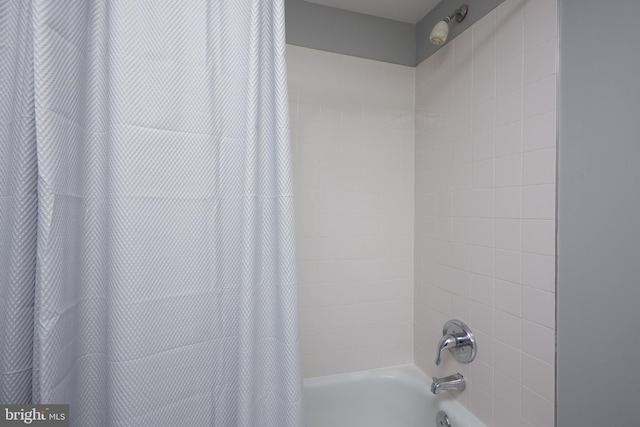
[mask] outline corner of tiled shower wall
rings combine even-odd
[[[300,329],[304,376],[309,377],[409,363],[413,360],[413,171],[414,149],[414,68],[389,64],[289,45],[287,49],[289,84],[289,99],[295,170]]]
[[[415,249],[415,363],[431,376],[444,376],[460,371],[468,379],[468,389],[456,397],[490,427],[549,427],[554,425],[555,292],[556,67],[557,59],[557,0],[507,0],[420,65],[416,70]],[[460,365],[447,354],[441,367],[434,365],[436,347],[444,321],[458,317],[472,328],[478,339],[478,357],[472,364]]]

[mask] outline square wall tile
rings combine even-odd
[[[496,80],[496,96],[499,97],[515,90],[522,88],[524,84],[523,77],[523,69],[524,63],[522,55],[515,55],[511,58],[497,63]]]
[[[543,255],[528,253],[523,253],[523,285],[533,288],[552,293],[555,292],[555,257],[547,255]]]
[[[524,47],[526,52],[557,36],[558,25],[557,22],[557,1],[553,0],[539,0],[531,2],[525,2],[525,18],[524,22],[525,30]]]
[[[546,149],[528,152],[524,153],[523,158],[523,184],[527,185],[556,183],[556,152],[555,147]]]
[[[556,109],[556,74],[544,78],[525,85],[524,90],[524,106],[523,113],[525,119],[541,114],[547,113]]]
[[[500,340],[506,344],[516,349],[521,349],[523,344],[522,321],[520,317],[508,313],[501,310],[494,310],[494,329],[495,337],[499,337]],[[494,347],[494,357],[496,357],[495,351]]]
[[[524,58],[524,83],[528,84],[542,78],[556,74],[556,67],[557,45],[558,41],[556,37],[553,37],[546,42],[526,52]]]
[[[495,279],[494,288],[494,307],[507,313],[520,317],[522,313],[522,286],[518,284]]]
[[[495,158],[495,187],[509,187],[520,186],[522,183],[522,154],[518,154]]]
[[[523,251],[537,254],[555,256],[555,220],[527,220],[529,219],[523,221]]]
[[[546,427],[554,425],[554,406],[553,401],[543,397],[526,387],[522,387],[522,415],[523,419],[529,422],[533,427]]]
[[[541,361],[526,354],[523,354],[522,359],[522,365],[523,385],[532,391],[551,401],[554,401],[555,373],[552,365]]]
[[[547,292],[532,288],[524,287],[522,291],[522,314],[525,319],[535,322],[553,329],[555,328],[555,296],[553,293]]]
[[[513,411],[519,418],[521,410],[521,383],[515,379],[499,371],[497,369],[494,373],[494,398],[495,402]]]
[[[521,384],[521,361],[522,355],[520,349],[503,342],[499,339],[494,339],[493,345],[494,363],[495,370],[511,378],[519,384]]]
[[[555,184],[545,184],[541,185],[537,185],[525,186],[523,189],[523,218],[528,219],[544,219],[553,220],[555,217],[555,212],[556,188]]]
[[[552,111],[525,119],[524,124],[523,139],[524,151],[533,151],[556,146],[556,134],[557,130],[556,123],[556,110],[552,110]]]
[[[494,237],[496,249],[504,249],[514,251],[521,251],[522,243],[522,221],[519,219],[502,219],[496,218],[494,227],[495,237]]]
[[[495,218],[519,219],[522,218],[522,187],[516,185],[515,187],[499,188],[495,190]]]
[[[553,364],[555,357],[555,334],[554,329],[532,322],[525,320],[522,323],[522,348],[523,352],[543,361],[549,364]]]
[[[521,251],[514,251],[495,249],[494,254],[494,260],[495,278],[513,283],[521,283]]]

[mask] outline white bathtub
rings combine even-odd
[[[304,393],[306,417],[306,427],[436,427],[436,416],[439,411],[445,411],[453,427],[486,427],[479,420],[447,394],[433,395],[430,391],[431,378],[429,378],[413,365],[395,367],[313,378],[304,380]]]

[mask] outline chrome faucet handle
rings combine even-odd
[[[445,323],[443,330],[443,335],[438,344],[436,360],[435,361],[436,365],[440,364],[443,350],[448,349],[456,360],[461,363],[469,363],[474,360],[477,350],[477,344],[474,336],[469,328],[460,320],[454,319]]]
[[[445,335],[439,340],[436,357],[435,364],[438,365],[441,363],[442,352],[447,349],[451,349],[456,347],[457,343],[456,337],[452,335]]]

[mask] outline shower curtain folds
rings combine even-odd
[[[298,346],[291,154],[288,123],[283,0],[156,0],[152,1],[106,0],[5,0],[0,3],[0,250],[0,403],[68,403],[73,426],[247,426],[302,427],[301,382]]]

